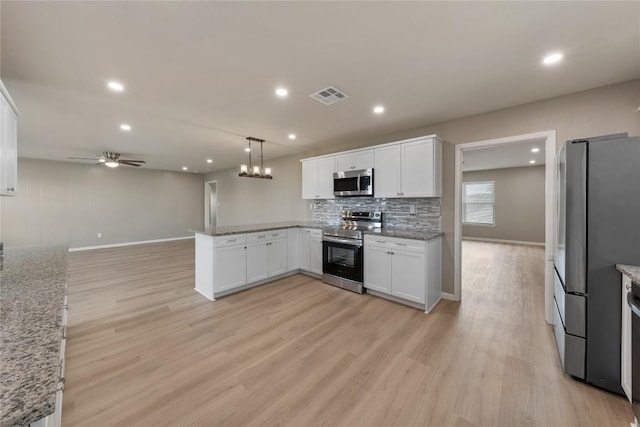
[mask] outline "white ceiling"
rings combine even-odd
[[[546,152],[545,147],[545,138],[526,140],[511,144],[506,144],[463,151],[463,172],[518,167],[544,165]],[[534,153],[531,149],[539,149]],[[532,160],[536,162],[533,164],[529,163]]]
[[[70,156],[92,156],[107,150],[146,160],[149,168],[177,170],[185,164],[192,170],[207,171],[205,158],[214,158],[214,169],[233,167],[245,159],[245,136],[264,138],[267,159],[347,141],[365,141],[370,137],[636,78],[640,75],[640,2],[105,2],[1,2],[1,76],[20,110],[19,147],[20,156],[63,160]],[[350,98],[327,107],[308,95],[331,84],[346,92]],[[552,51],[563,51],[566,60],[550,68],[541,65],[542,56]],[[107,79],[118,79],[126,85],[126,93],[115,94],[104,89]],[[291,92],[287,100],[274,97],[274,89],[281,84]],[[371,114],[372,107],[379,103],[387,108],[382,116]],[[124,121],[134,128],[126,135],[117,128]],[[294,142],[286,138],[291,131],[299,136]]]

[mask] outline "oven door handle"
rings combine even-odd
[[[639,316],[640,318],[640,308],[635,302],[631,292],[627,292],[627,302],[634,315]]]
[[[346,239],[328,236],[323,236],[323,241],[325,241],[335,243],[339,243],[351,246],[362,247],[362,242],[360,241],[355,240],[351,239]]]

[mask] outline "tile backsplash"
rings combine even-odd
[[[342,210],[347,209],[354,211],[380,211],[384,213],[385,217],[384,225],[389,227],[418,229],[428,231],[440,231],[440,198],[418,198],[396,199],[354,197],[326,200],[316,200],[311,203],[316,205],[311,210],[312,220],[332,224],[339,224]],[[413,205],[415,213],[410,212]]]

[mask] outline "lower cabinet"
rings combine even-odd
[[[322,274],[322,231],[317,229],[302,228],[299,232],[299,246],[298,257],[299,269],[317,274]]]
[[[291,271],[295,270],[299,268],[299,229],[297,228],[287,229],[287,271]]]
[[[365,235],[364,256],[364,284],[365,288],[423,305],[426,311],[430,311],[441,298],[441,237],[426,241],[383,237]]]
[[[215,248],[213,271],[213,279],[215,291],[218,292],[241,286],[247,283],[247,247],[245,243],[241,245]]]
[[[268,242],[267,251],[267,258],[268,276],[270,277],[285,273],[287,270],[287,244],[286,233],[282,236],[284,237]]]
[[[631,309],[627,303],[627,293],[631,291],[631,279],[623,273],[622,278],[622,290],[621,311],[622,315],[621,330],[621,385],[626,395],[630,402],[632,401],[632,374],[631,370],[632,364],[632,350],[631,343],[632,339],[631,330],[632,316]]]

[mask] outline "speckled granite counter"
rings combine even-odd
[[[257,232],[298,227],[303,228],[312,228],[321,229],[332,225],[323,223],[310,221],[292,221],[288,222],[281,222],[219,227],[200,230],[188,230],[192,232],[213,236],[219,236]],[[384,227],[378,232],[371,232],[365,231],[364,234],[373,234],[383,236],[409,239],[420,240],[429,240],[443,235],[443,233],[438,231],[428,231],[402,228]]]
[[[190,230],[188,231],[211,236],[220,236],[227,235],[248,233],[265,231],[298,227],[303,228],[315,228],[322,229],[325,224],[311,221],[288,221],[286,222],[280,222],[230,226],[225,226],[213,228],[207,228],[203,230]]]
[[[632,279],[632,281],[640,284],[640,266],[636,266],[620,264],[615,265],[619,271],[628,276]]]
[[[3,267],[0,273],[0,330],[1,334],[0,359],[0,426],[28,425],[54,412],[60,365],[59,353],[62,336],[62,322],[67,281],[67,247],[5,249]]]

